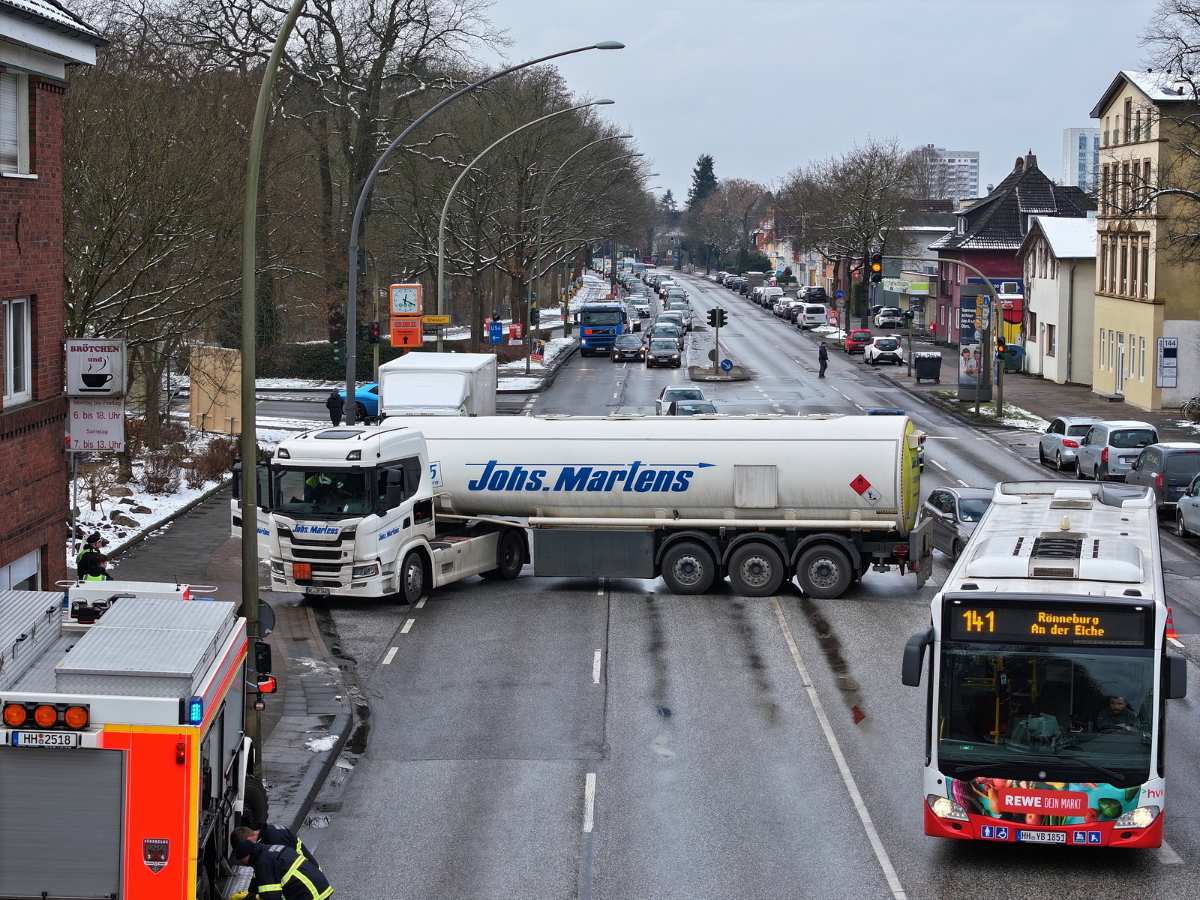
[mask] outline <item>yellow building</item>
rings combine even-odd
[[[1094,331],[1092,347],[1092,387],[1099,394],[1121,396],[1130,404],[1148,410],[1177,407],[1200,392],[1200,372],[1196,351],[1200,344],[1200,265],[1181,263],[1167,243],[1177,204],[1168,197],[1153,198],[1159,179],[1174,181],[1195,165],[1184,158],[1185,147],[1196,147],[1196,134],[1178,126],[1180,119],[1200,113],[1200,106],[1191,88],[1163,73],[1122,71],[1114,79],[1090,114],[1100,121],[1101,140]]]

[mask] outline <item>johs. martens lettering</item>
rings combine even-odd
[[[562,466],[553,479],[547,469],[529,467],[518,464],[501,464],[493,459],[484,464],[482,473],[466,485],[470,491],[530,492],[543,491],[568,492],[612,492],[616,490],[641,493],[664,492],[682,493],[688,490],[695,471],[688,469],[644,465],[640,460],[627,465],[609,466]]]

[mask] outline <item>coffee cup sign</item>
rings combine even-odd
[[[69,397],[121,397],[125,391],[125,341],[121,339],[96,339],[69,339],[65,345],[67,379],[66,392]]]

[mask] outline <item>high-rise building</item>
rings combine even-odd
[[[1099,169],[1100,128],[1068,128],[1063,131],[1062,168],[1061,183],[1068,186],[1074,186],[1092,194],[1096,193]]]
[[[922,149],[928,164],[928,184],[926,188],[927,199],[953,199],[974,198],[979,195],[979,174],[980,156],[978,151],[949,150],[929,144]]]

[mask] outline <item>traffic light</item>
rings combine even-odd
[[[997,335],[996,342],[996,350],[997,354],[1002,356],[1005,352],[1006,348],[1006,343],[1003,336]]]
[[[717,308],[710,308],[707,312],[707,322],[710,327],[717,327]]]
[[[331,352],[333,363],[338,366],[344,365],[344,345],[338,340],[334,340],[331,344]]]
[[[722,308],[716,308],[717,318],[717,327],[725,327],[727,323],[727,312]]]
[[[871,256],[870,262],[871,280],[874,284],[882,281],[882,254],[876,253]]]
[[[538,307],[534,306],[529,309],[529,320],[531,325],[536,326],[539,324],[540,318],[540,311]]]
[[[370,344],[377,344],[381,342],[381,324],[377,321],[373,321],[368,324],[368,332],[367,339]]]

